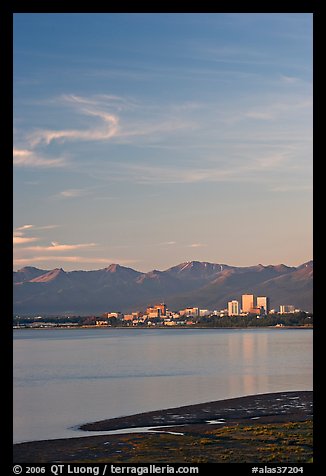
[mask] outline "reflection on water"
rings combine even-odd
[[[71,427],[87,422],[147,411],[259,393],[312,389],[312,330],[264,329],[241,330],[237,329],[171,329],[165,330],[112,329],[17,330],[14,335],[14,441],[23,441],[78,436]]]

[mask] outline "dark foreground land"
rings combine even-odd
[[[310,462],[312,458],[312,391],[299,391],[256,395],[127,416],[83,425],[81,428],[87,431],[106,431],[126,428],[151,427],[156,432],[96,436],[22,443],[14,445],[14,463],[72,462],[149,463],[191,463],[284,462],[291,463]]]

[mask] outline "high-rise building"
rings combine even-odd
[[[233,300],[228,302],[228,315],[231,316],[239,315],[240,313],[240,308],[239,303],[237,300]]]
[[[269,298],[264,296],[257,296],[257,308],[260,308],[262,312],[262,314],[268,314],[269,310]]]
[[[242,295],[242,312],[247,312],[249,313],[251,309],[255,308],[254,297],[254,295],[252,294],[246,294]]]
[[[151,317],[161,317],[166,316],[166,310],[167,308],[164,302],[159,304],[155,304],[157,305],[147,307],[146,312],[147,315]]]
[[[160,316],[166,316],[166,313],[167,307],[165,303],[161,303],[156,305],[155,304],[155,308],[159,310]]]

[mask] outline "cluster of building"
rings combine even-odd
[[[269,305],[269,298],[265,296],[258,296],[256,297],[252,294],[242,294],[241,308],[239,301],[233,300],[228,302],[228,315],[230,316],[245,315],[249,314],[258,315],[266,315],[270,312]]]
[[[270,314],[273,314],[277,312],[275,309],[270,309],[269,298],[265,296],[256,296],[252,294],[244,294],[241,298],[241,307],[239,301],[235,300],[229,301],[227,310],[229,316],[246,315],[250,314],[258,316],[262,316]],[[295,308],[295,305],[280,305],[279,310],[279,314],[286,314],[299,312],[302,310]]]
[[[120,312],[109,312],[102,315],[104,316],[96,321],[96,325],[107,325],[110,318],[115,318],[133,325],[144,324],[151,325],[155,325],[157,321],[161,321],[163,325],[186,325],[194,324],[194,318],[217,316],[221,317],[226,316],[235,316],[256,315],[257,317],[264,316],[271,313],[277,313],[274,309],[270,310],[269,299],[267,296],[256,296],[252,294],[244,294],[241,298],[241,303],[236,300],[229,301],[226,309],[212,311],[208,309],[201,309],[197,307],[188,307],[175,312],[168,309],[165,303],[161,303],[148,306],[145,312],[132,312],[129,314],[123,314]],[[281,314],[299,312],[293,305],[281,305],[279,313]]]

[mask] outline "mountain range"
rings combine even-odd
[[[148,305],[164,301],[170,310],[176,310],[191,306],[214,310],[226,308],[228,301],[234,299],[240,300],[242,294],[248,293],[270,297],[271,308],[277,309],[280,304],[291,304],[298,308],[312,312],[313,304],[313,260],[296,267],[291,267],[284,265],[258,265],[247,267],[239,267],[206,262],[192,261],[179,264],[164,271],[155,270],[145,273],[115,264],[99,270],[87,271],[80,270],[67,272],[60,268],[44,270],[33,267],[25,267],[13,273],[13,309],[15,314],[29,314],[36,313],[65,315],[69,314],[82,315],[118,311],[127,312],[145,309]]]

